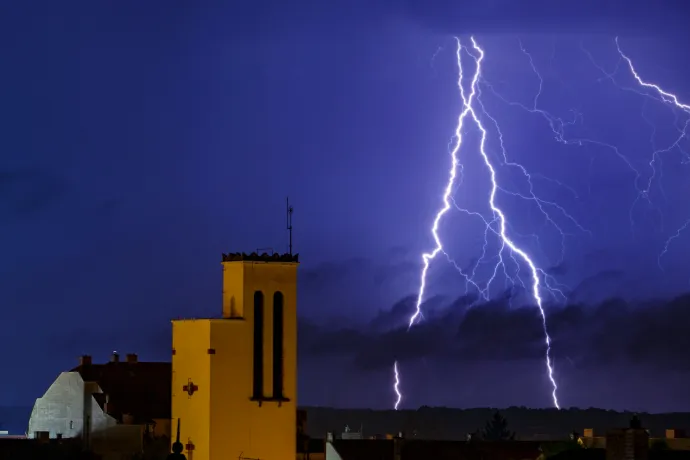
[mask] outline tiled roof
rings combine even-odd
[[[165,419],[171,418],[171,403],[172,365],[168,362],[109,362],[104,364],[90,364],[77,366],[70,372],[79,372],[84,381],[96,382],[103,391],[104,395],[94,395],[99,405],[103,406],[105,402],[105,396],[108,395],[108,413],[119,419],[125,414],[131,414],[138,423],[158,418]]]
[[[274,262],[299,262],[299,254],[292,254],[288,253],[282,254],[275,253],[271,254],[264,253],[260,254],[254,252],[250,254],[242,253],[222,253],[222,262],[245,261]]]

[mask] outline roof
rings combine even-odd
[[[686,450],[666,450],[662,449],[658,450],[654,449],[649,449],[649,460],[686,460],[690,459],[690,452]]]
[[[144,422],[154,419],[171,419],[171,409],[172,364],[168,362],[140,362],[130,363],[121,361],[102,364],[90,364],[77,366],[70,372],[79,372],[84,381],[96,382],[105,394],[93,396],[102,408],[105,404],[107,394],[108,398],[108,413],[116,418],[121,420],[123,414],[129,414],[133,416],[136,422]]]
[[[222,253],[222,262],[247,261],[272,262],[286,262],[299,263],[299,254],[292,254],[288,253],[282,254],[277,253],[269,254],[265,253],[259,254],[255,252],[249,254],[237,252],[238,253]]]
[[[45,459],[56,460],[64,460],[87,459],[89,454],[83,453],[78,439],[74,441],[66,440],[50,440],[46,442],[42,442],[31,439],[8,439],[3,436],[0,439],[0,458],[4,459],[23,460],[41,460]]]
[[[335,439],[332,444],[342,460],[393,460],[394,456],[394,447],[393,440],[384,439],[380,440],[361,439],[355,440],[349,440]]]
[[[401,460],[426,460],[430,459],[439,460],[447,459],[460,460],[514,460],[537,459],[541,453],[538,442],[518,441],[486,442],[445,441],[423,440],[414,439],[410,440],[349,440],[335,439],[332,444],[343,460],[394,460],[395,442],[401,442],[400,448]]]
[[[320,439],[304,437],[300,438],[298,434],[297,453],[325,453],[325,439]]]

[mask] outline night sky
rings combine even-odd
[[[504,163],[496,128],[487,117],[487,152],[496,165],[500,188],[496,201],[507,215],[509,233],[568,299],[543,293],[562,405],[658,411],[689,410],[690,342],[690,279],[690,227],[664,247],[690,217],[690,141],[680,134],[690,115],[660,102],[637,86],[616,50],[615,35],[641,75],[690,103],[687,34],[680,19],[688,14],[669,2],[539,1],[350,1],[324,2],[5,2],[0,9],[0,287],[1,405],[32,405],[59,373],[74,366],[82,353],[104,362],[113,350],[138,353],[143,361],[170,359],[170,318],[221,314],[220,252],[287,249],[285,196],[294,203],[295,251],[300,253],[300,405],[391,408],[392,363],[399,359],[406,409],[421,405],[550,407],[540,316],[524,287],[505,278],[529,282],[527,267],[507,259],[483,300],[442,255],[430,267],[423,321],[406,332],[420,282],[421,254],[435,248],[430,229],[447,182],[453,136],[461,107],[454,35],[467,45],[471,33],[485,52],[480,101],[499,125],[508,162],[520,163],[532,176],[532,189],[521,171]],[[459,156],[464,169],[452,193],[456,204],[488,218],[489,177],[479,155],[477,130],[469,122]],[[480,219],[452,209],[439,226],[448,255],[464,271],[476,265],[484,249],[485,228]],[[497,263],[496,236],[489,231],[485,257],[475,272],[475,282],[484,289]],[[468,76],[474,63],[465,55]],[[562,140],[552,130],[564,126]]]

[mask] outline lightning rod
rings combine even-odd
[[[292,227],[292,216],[294,209],[289,203],[289,196],[286,200],[286,219],[287,225],[286,227],[288,231],[289,239],[289,243],[288,250],[290,255],[294,254],[293,253],[292,236],[293,225]]]

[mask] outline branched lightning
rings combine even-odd
[[[506,213],[497,205],[497,193],[503,192],[535,203],[547,222],[555,227],[564,238],[566,234],[546,212],[546,207],[554,208],[585,231],[564,209],[555,203],[542,200],[535,195],[532,183],[532,178],[525,168],[519,164],[508,161],[503,144],[503,136],[495,119],[490,116],[481,102],[479,84],[484,56],[484,51],[478,45],[475,39],[471,37],[471,50],[457,39],[456,57],[458,68],[458,85],[462,106],[454,136],[455,142],[450,150],[451,162],[448,179],[442,199],[443,205],[436,215],[431,231],[435,244],[434,250],[422,255],[423,266],[415,310],[409,319],[408,330],[422,317],[421,306],[425,295],[428,271],[431,263],[440,253],[444,254],[455,266],[470,284],[478,288],[481,295],[488,298],[490,286],[501,267],[507,278],[515,280],[516,276],[509,275],[502,255],[507,252],[519,270],[518,259],[528,267],[531,280],[529,290],[541,314],[543,330],[545,335],[545,362],[549,380],[552,386],[552,399],[555,407],[560,408],[557,393],[558,387],[555,378],[551,358],[551,339],[548,333],[542,295],[542,288],[562,294],[557,288],[550,288],[546,274],[539,268],[525,250],[520,247],[509,235]],[[480,131],[479,153],[489,173],[491,188],[487,202],[488,206],[491,211],[491,217],[487,218],[478,212],[460,208],[452,197],[461,165],[458,157],[463,141],[463,132],[467,119]],[[438,233],[441,221],[451,207],[482,220],[485,225],[485,243],[482,254],[469,273],[463,272],[445,251]],[[510,192],[499,184],[496,168],[487,151],[486,145],[488,132],[482,121],[482,116],[490,120],[497,130],[503,154],[503,165],[520,169],[526,178],[529,185],[529,195]],[[485,259],[488,234],[495,234],[501,243],[493,273],[483,289],[473,280],[478,265]],[[475,65],[468,92],[464,86],[463,54],[468,55]],[[393,365],[397,377],[397,361]],[[399,398],[395,408],[399,405]]]
[[[548,333],[543,294],[548,294],[562,301],[565,297],[562,286],[536,264],[532,256],[516,242],[515,237],[525,238],[510,227],[508,214],[496,203],[499,195],[506,195],[532,203],[544,218],[544,224],[553,227],[561,236],[561,256],[557,263],[562,262],[565,250],[565,238],[573,236],[555,220],[552,213],[560,215],[562,221],[569,222],[574,230],[591,236],[591,232],[582,226],[566,209],[555,202],[542,199],[535,192],[534,182],[538,180],[550,182],[569,191],[577,198],[577,192],[561,182],[528,171],[524,166],[509,159],[504,142],[504,135],[496,119],[490,115],[482,100],[482,89],[509,105],[518,107],[545,120],[558,143],[573,146],[591,145],[611,151],[633,175],[637,195],[630,209],[631,229],[633,224],[633,209],[640,199],[652,205],[650,191],[655,180],[661,180],[661,172],[656,169],[661,162],[661,154],[677,148],[684,156],[686,162],[690,162],[690,156],[682,150],[680,142],[687,137],[690,118],[679,124],[677,115],[675,125],[679,134],[666,148],[657,148],[652,140],[653,151],[649,165],[651,173],[644,181],[644,176],[618,146],[594,139],[568,136],[568,130],[583,119],[579,111],[571,110],[572,118],[564,119],[553,115],[539,106],[544,81],[527,49],[520,42],[520,50],[525,55],[538,82],[538,89],[529,105],[507,100],[482,75],[482,64],[485,54],[474,38],[470,37],[471,46],[462,44],[456,37],[456,55],[458,70],[457,84],[462,105],[452,143],[449,147],[451,163],[441,205],[433,221],[431,232],[435,245],[432,251],[423,254],[419,289],[413,314],[409,317],[408,330],[423,318],[422,305],[426,294],[429,269],[432,261],[440,254],[455,267],[464,279],[468,290],[471,286],[485,299],[489,299],[491,285],[501,272],[507,281],[520,284],[528,290],[541,315],[545,344],[545,365],[552,388],[551,396],[555,407],[559,408],[558,389],[551,357],[551,337]],[[478,153],[490,177],[490,191],[487,201],[489,212],[485,213],[460,207],[453,197],[462,182],[463,167],[459,160],[464,133],[468,127],[474,127],[480,134]],[[484,243],[480,255],[469,268],[461,268],[445,250],[439,234],[439,227],[444,217],[452,208],[484,223]],[[600,72],[620,89],[630,91],[667,105],[673,110],[690,115],[690,105],[682,103],[676,95],[642,79],[630,59],[622,50],[617,37],[614,42],[621,59],[613,72],[606,72],[585,48],[581,48]],[[528,186],[526,192],[511,191],[498,177],[499,167],[518,170]],[[629,71],[639,88],[622,87],[615,79],[622,63]],[[690,218],[667,239],[659,256],[659,266],[671,243],[690,228]],[[401,381],[397,360],[394,364],[396,411],[403,398],[400,388]],[[489,280],[481,283],[476,280],[478,267],[482,264],[494,264]],[[467,90],[464,84],[465,76],[463,56],[468,56],[475,67]],[[495,134],[498,154],[495,159],[488,153],[487,144],[489,129]],[[500,248],[492,257],[488,255],[489,237],[496,237]],[[520,267],[527,268],[529,281],[525,284],[520,275]],[[512,261],[513,273],[508,269],[507,260]],[[538,236],[530,235],[539,244]]]
[[[621,57],[625,62],[638,85],[647,90],[651,90],[653,95],[663,102],[690,115],[690,105],[681,103],[677,95],[664,90],[657,84],[648,82],[642,79],[634,66],[632,61],[621,49],[618,37],[615,40],[617,50]],[[681,140],[687,138],[687,130],[690,123],[690,117],[679,131],[679,135],[671,145],[664,149],[656,149],[653,153],[649,164],[652,169],[652,173],[647,184],[647,192],[651,187],[652,183],[656,175],[655,163],[659,160],[659,155],[663,153],[679,147]],[[683,232],[690,227],[690,219],[679,227],[677,231],[666,240],[662,251],[658,257],[658,261],[659,267],[663,269],[661,263],[661,259],[667,252],[672,241],[680,237]],[[612,75],[609,77],[615,82]],[[644,96],[650,96],[647,92]]]

